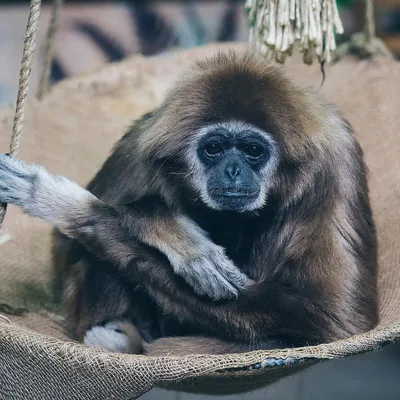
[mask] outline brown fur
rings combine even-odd
[[[150,354],[175,353],[181,344],[190,352],[229,352],[271,347],[275,340],[293,346],[322,343],[344,338],[371,329],[377,323],[376,289],[376,245],[375,230],[369,203],[365,168],[361,151],[348,125],[333,106],[326,103],[313,93],[295,86],[278,69],[251,55],[220,54],[215,58],[199,62],[194,70],[174,88],[161,106],[138,121],[122,139],[88,188],[97,197],[124,213],[123,224],[97,209],[96,223],[105,228],[97,230],[96,246],[76,235],[77,242],[67,240],[68,251],[59,245],[55,247],[57,267],[68,282],[65,299],[79,338],[91,326],[108,319],[129,318],[147,342],[144,349]],[[206,124],[228,120],[247,121],[273,136],[279,147],[279,163],[265,207],[248,215],[212,211],[199,202],[183,157],[196,131]],[[151,247],[162,238],[180,249],[193,245],[169,222],[178,214],[185,214],[208,232],[213,242],[225,248],[230,259],[256,283],[247,286],[235,300],[213,302],[206,298],[197,296],[189,286],[173,272],[164,256]],[[138,241],[130,237],[137,229],[149,236]],[[179,340],[167,336],[186,336],[195,334],[203,337]],[[112,254],[105,247],[114,247],[127,252],[116,251]],[[57,255],[63,252],[65,257],[62,263]],[[56,233],[57,240],[66,240]],[[158,198],[165,205],[159,207]],[[71,275],[75,267],[80,271]]]

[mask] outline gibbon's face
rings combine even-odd
[[[278,193],[283,203],[288,204],[310,186],[310,180],[319,165],[325,165],[324,154],[331,152],[332,145],[338,141],[329,137],[331,120],[327,105],[316,100],[316,97],[293,84],[277,69],[260,58],[249,55],[243,56],[219,55],[212,59],[203,61],[175,87],[155,115],[155,122],[140,141],[140,151],[164,165],[167,159],[180,173],[172,175],[170,185],[173,190],[177,177],[190,197],[194,194],[205,206],[218,211],[229,211],[241,213],[253,212],[263,208],[272,192]]]
[[[270,181],[268,178],[273,175],[277,162],[276,146],[273,139],[265,132],[247,123],[241,122],[224,122],[209,125],[201,129],[193,146],[193,150],[189,156],[194,177],[198,191],[203,202],[212,209],[240,212],[247,212],[256,210],[262,207],[265,203]]]

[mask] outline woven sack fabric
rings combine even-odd
[[[62,315],[51,297],[50,227],[45,223],[22,214],[20,210],[10,205],[0,237],[0,312],[7,316],[0,316],[0,399],[134,399],[155,386],[199,392],[218,393],[240,392],[260,387],[319,361],[348,356],[371,350],[398,339],[400,332],[400,63],[384,57],[371,61],[361,61],[348,58],[326,68],[326,80],[321,90],[328,99],[338,104],[354,128],[364,151],[369,171],[370,194],[378,232],[379,250],[379,297],[380,321],[376,329],[346,340],[318,346],[276,351],[259,351],[242,354],[218,356],[198,355],[159,358],[109,353],[71,342],[63,332]],[[27,110],[20,157],[28,162],[41,162],[53,173],[63,174],[84,186],[106,158],[111,148],[133,120],[160,103],[166,90],[195,57],[213,53],[227,45],[209,45],[204,47],[151,58],[138,56],[106,67],[90,75],[64,81],[57,85],[42,102],[31,98]],[[284,67],[298,82],[319,87],[322,79],[318,66],[306,67],[298,57],[292,57]],[[0,110],[0,151],[7,152],[12,123],[13,109]],[[243,44],[230,44],[229,48],[244,49]]]

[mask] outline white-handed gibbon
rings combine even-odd
[[[64,302],[76,337],[88,344],[113,351],[152,354],[222,353],[318,344],[345,338],[373,328],[377,322],[376,267],[376,236],[368,195],[366,172],[362,152],[349,124],[343,119],[337,108],[327,103],[312,91],[297,87],[276,67],[254,54],[238,54],[227,52],[200,61],[173,87],[162,104],[136,122],[122,138],[86,190],[65,178],[51,175],[42,167],[27,164],[4,155],[0,156],[0,201],[17,205],[33,216],[44,219],[57,228],[54,251],[55,269],[64,291]]]

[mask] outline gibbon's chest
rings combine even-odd
[[[234,219],[226,218],[210,218],[201,222],[200,226],[207,232],[214,243],[224,248],[228,257],[242,270],[246,273],[248,264],[253,248],[255,240],[259,233],[259,229],[257,225],[251,221],[243,220],[238,221]]]

